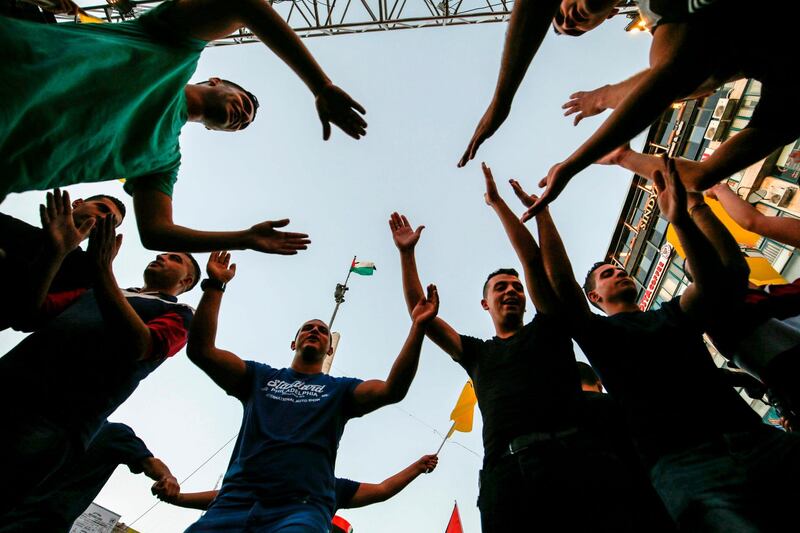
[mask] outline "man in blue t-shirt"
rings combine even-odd
[[[209,257],[207,269],[209,278],[201,285],[204,292],[189,334],[188,357],[224,390],[242,402],[244,413],[241,429],[220,491],[208,512],[187,531],[233,531],[252,527],[264,532],[328,532],[335,505],[334,468],[338,444],[347,421],[404,398],[414,377],[426,328],[438,311],[438,297],[435,286],[429,285],[427,297],[420,299],[412,314],[412,325],[409,335],[386,380],[363,381],[353,378],[338,378],[322,373],[322,361],[332,350],[328,326],[320,320],[310,320],[302,324],[291,344],[294,355],[290,368],[276,368],[253,361],[244,361],[234,354],[215,347],[218,314],[225,286],[235,275],[235,266],[230,265],[230,253],[215,253]]]
[[[0,520],[0,532],[36,531],[54,533],[66,533],[72,524],[92,502],[119,465],[124,464],[135,474],[143,473],[154,481],[152,492],[162,499],[167,499],[179,493],[180,486],[168,467],[161,460],[157,459],[130,427],[121,423],[106,422],[97,433],[85,454],[40,486],[34,494]]]

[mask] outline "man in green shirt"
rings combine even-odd
[[[126,178],[125,189],[132,197],[142,243],[149,249],[178,249],[195,252],[223,249],[252,249],[269,253],[292,254],[307,247],[307,235],[274,230],[288,224],[288,220],[259,223],[247,230],[232,232],[207,232],[176,225],[172,219],[172,194],[180,163],[179,132],[186,122],[199,122],[209,129],[235,131],[246,127],[255,117],[258,104],[254,96],[235,84],[215,77],[201,84],[187,84],[208,41],[223,37],[245,27],[257,36],[296,72],[314,94],[325,140],[331,136],[331,122],[356,139],[365,134],[364,108],[333,84],[296,35],[265,0],[171,0],[133,20],[115,24],[72,24],[41,25],[0,16],[0,49],[4,50],[0,68],[0,158],[5,166],[0,182],[0,202],[7,193],[46,189],[78,183]]]

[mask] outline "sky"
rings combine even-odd
[[[413,225],[426,225],[416,252],[422,284],[437,283],[441,300],[440,316],[461,333],[487,338],[494,334],[489,316],[479,305],[485,275],[499,267],[520,266],[493,212],[484,203],[480,160],[491,166],[502,193],[517,212],[522,212],[506,181],[513,176],[534,193],[537,181],[588,137],[600,122],[600,116],[585,120],[576,128],[560,107],[571,93],[624,79],[647,65],[648,36],[623,32],[625,20],[616,19],[578,40],[549,33],[516,98],[510,117],[465,169],[455,168],[494,90],[506,24],[489,24],[309,39],[304,41],[332,80],[367,108],[368,135],[356,142],[335,129],[332,140],[323,143],[311,93],[291,71],[260,44],[207,49],[203,54],[194,81],[216,76],[236,81],[256,94],[262,104],[257,120],[243,132],[223,134],[188,123],[181,135],[183,161],[174,198],[176,223],[202,229],[243,229],[262,220],[290,218],[289,230],[307,232],[313,241],[308,250],[290,258],[240,250],[232,254],[238,272],[224,295],[216,344],[243,357],[276,366],[289,366],[292,356],[289,345],[298,326],[308,318],[330,319],[335,284],[343,281],[353,256],[377,263],[374,277],[351,276],[350,288],[332,329],[343,334],[331,374],[385,379],[411,325],[403,302],[398,255],[386,221],[394,210],[406,214]],[[180,481],[195,472],[181,487],[186,492],[213,489],[226,468],[242,415],[241,405],[214,384],[180,352],[151,374],[109,420],[128,423]],[[339,447],[336,475],[375,484],[437,448],[449,427],[449,414],[468,376],[430,341],[425,341],[415,381],[404,401],[348,423]],[[442,450],[436,472],[422,476],[391,501],[365,508],[339,511],[360,532],[444,531],[455,500],[467,533],[480,531],[477,480],[482,458],[481,423],[478,412],[472,433],[456,433]],[[577,176],[551,208],[579,279],[606,251],[631,177],[625,170],[595,166]],[[131,524],[157,501],[149,492],[150,481],[120,466],[95,501]],[[141,286],[143,269],[156,254],[141,247],[132,215],[119,228],[126,238],[113,268],[122,287]],[[201,514],[160,503],[132,526],[145,533],[182,531]],[[36,224],[43,192],[10,195],[0,210]],[[121,197],[132,214],[132,204],[118,182],[69,187],[73,198],[106,192]],[[0,354],[10,350],[23,336],[0,331]],[[199,286],[180,300],[196,307],[201,295]],[[208,254],[196,255],[203,266]],[[534,315],[528,302],[527,321]]]

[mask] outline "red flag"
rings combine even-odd
[[[455,503],[447,528],[445,533],[463,533],[460,516],[458,510],[457,503]]]
[[[353,533],[353,529],[349,522],[343,518],[335,514],[332,521],[332,533]]]

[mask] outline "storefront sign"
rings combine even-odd
[[[654,190],[653,192],[651,192],[645,205],[643,214],[637,226],[637,230],[641,232],[642,230],[646,228],[654,211],[657,201],[657,195]]]
[[[648,309],[657,290],[661,279],[662,278],[674,250],[673,246],[666,242],[662,247],[660,253],[659,260],[654,269],[650,279],[647,285],[644,293],[639,303],[639,308],[643,311]]]

